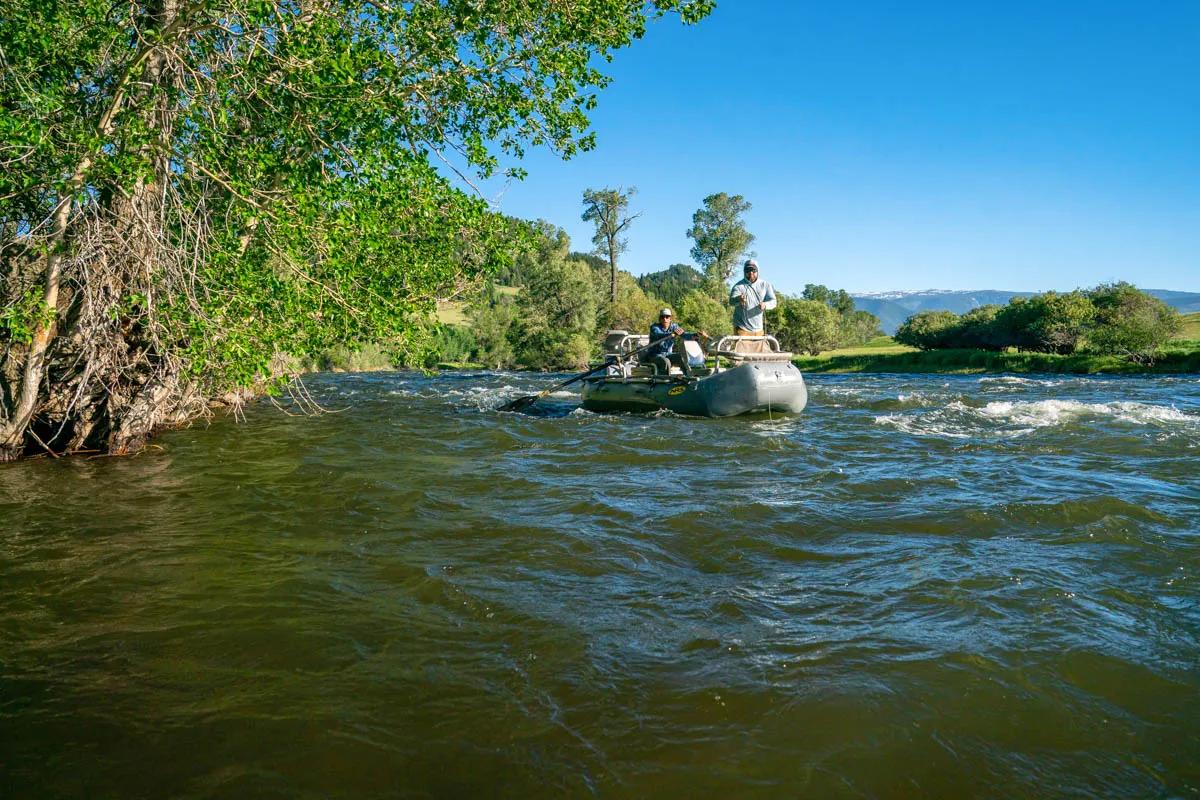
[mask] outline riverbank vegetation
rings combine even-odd
[[[1003,351],[974,348],[934,348],[923,350],[900,343],[890,337],[882,336],[861,347],[831,350],[818,357],[803,357],[796,360],[797,365],[805,372],[863,373],[979,373],[992,372],[1092,374],[1172,374],[1200,372],[1200,312],[1181,317],[1181,327],[1176,337],[1160,345],[1150,362],[1135,360],[1122,355],[1084,351],[1068,354],[1021,352],[1013,348]]]
[[[123,4],[10,0],[0,16],[0,457],[8,461],[31,451],[125,453],[139,448],[155,427],[203,415],[212,399],[270,387],[285,368],[352,342],[374,342],[405,362],[428,362],[433,337],[428,323],[438,299],[459,295],[505,268],[533,242],[527,226],[497,215],[480,198],[457,189],[476,175],[523,174],[515,164],[528,146],[545,146],[566,157],[595,145],[587,118],[608,78],[595,67],[646,33],[649,20],[669,14],[694,23],[711,11],[712,0],[602,0],[573,6],[570,15],[550,0],[505,4],[419,2],[392,4],[156,0]],[[590,275],[563,262],[550,281],[591,281]],[[534,341],[554,318],[523,322],[522,335]],[[587,307],[568,311],[582,325],[600,310]],[[562,345],[569,361],[582,349],[577,338]]]
[[[1138,365],[1151,366],[1159,357],[1163,347],[1181,332],[1183,324],[1179,314],[1160,300],[1127,283],[1121,282],[1066,293],[1048,292],[1027,297],[1015,297],[1006,305],[985,305],[961,315],[946,311],[925,311],[908,318],[894,335],[897,342],[924,350],[973,349],[998,353],[1011,349],[1021,352],[1060,355],[1117,356]]]

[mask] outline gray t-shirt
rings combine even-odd
[[[733,321],[735,327],[758,333],[763,333],[763,310],[776,308],[777,302],[770,284],[761,279],[752,283],[744,278],[732,286],[730,297],[730,305],[734,308]],[[742,302],[744,296],[746,300],[745,307]],[[765,308],[758,308],[760,304]]]

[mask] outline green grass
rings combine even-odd
[[[1180,333],[1176,338],[1180,340],[1200,340],[1200,311],[1188,314],[1182,315],[1183,327]]]
[[[897,343],[889,336],[879,336],[860,346],[838,349],[824,352],[820,354],[819,358],[824,359],[832,357],[869,356],[891,355],[904,353],[917,352],[916,348],[911,347]]]
[[[1084,354],[1062,356],[1050,354],[1007,352],[998,353],[971,349],[954,349],[923,351],[900,347],[867,347],[824,353],[816,357],[802,357],[794,360],[798,367],[805,372],[885,372],[967,374],[1005,372],[1022,373],[1119,374],[1200,372],[1200,341],[1176,341],[1167,346],[1151,366],[1139,365],[1119,357]]]
[[[466,313],[468,303],[460,301],[439,302],[436,314],[438,322],[448,325],[457,325],[464,326],[469,324],[469,319]],[[520,291],[519,287],[503,286],[495,286],[497,293],[515,297]]]
[[[458,301],[447,301],[438,303],[436,315],[439,322],[448,325],[457,325],[464,326],[470,323],[465,311],[466,304]]]

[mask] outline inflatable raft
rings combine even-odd
[[[692,367],[687,375],[679,367],[672,365],[669,373],[664,374],[651,365],[639,363],[631,353],[648,342],[648,337],[630,334],[625,331],[610,331],[605,340],[605,358],[612,362],[606,372],[583,380],[582,406],[591,411],[625,411],[642,412],[666,409],[688,416],[724,417],[750,413],[800,413],[807,403],[807,390],[801,373],[792,362],[792,354],[781,350],[777,340],[771,336],[744,337],[726,336],[711,344],[708,353],[712,366]],[[699,343],[689,341],[684,343],[692,360],[704,362]]]

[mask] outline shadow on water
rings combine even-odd
[[[802,416],[709,420],[662,414],[588,414],[573,392],[555,393],[521,414],[495,412],[501,404],[552,385],[557,376],[492,373],[317,375],[308,383],[315,400],[342,413],[290,418],[265,405],[249,409],[244,425],[225,419],[168,434],[142,458],[27,462],[0,471],[0,794],[6,796],[919,796],[1188,796],[1200,790],[1200,608],[1196,587],[1200,550],[1200,380],[1061,378],[1053,376],[821,376],[810,380],[811,404]]]

